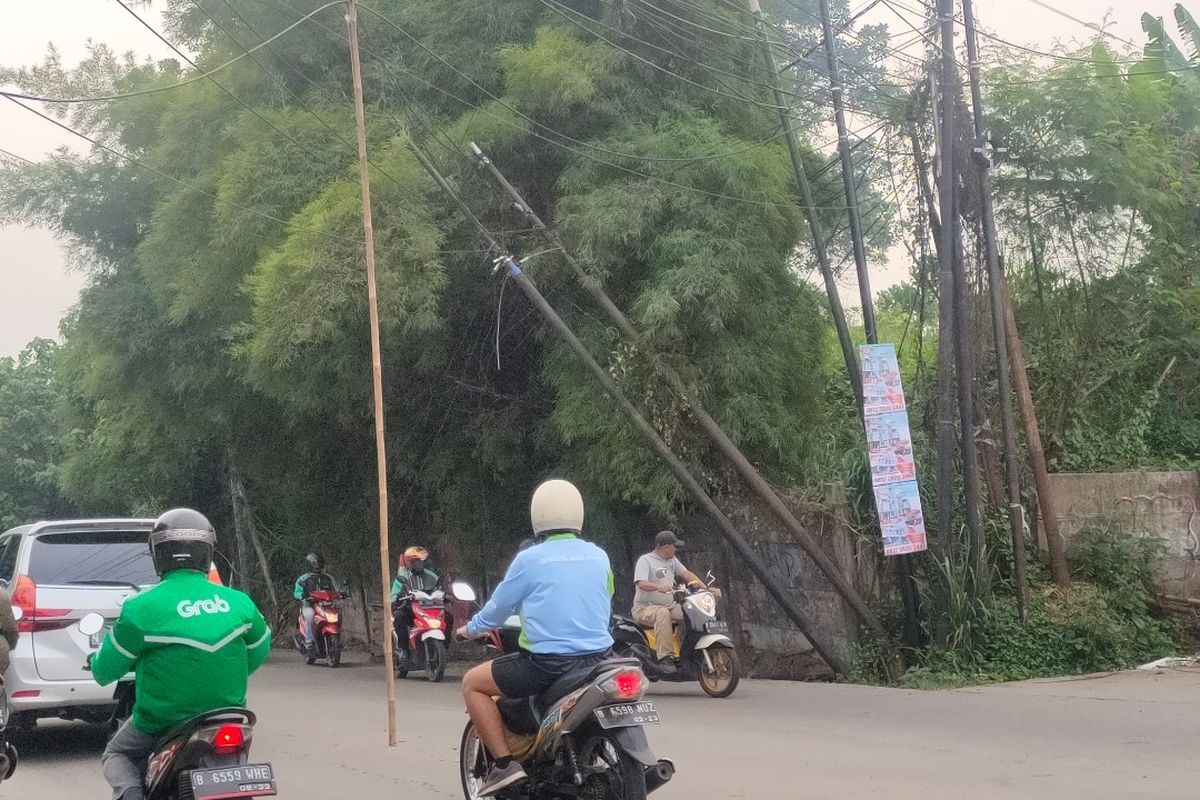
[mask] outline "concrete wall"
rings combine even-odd
[[[830,670],[813,651],[810,642],[787,619],[761,583],[735,553],[723,550],[716,526],[706,516],[685,519],[676,530],[688,543],[683,563],[700,576],[712,568],[721,586],[730,591],[730,602],[722,606],[736,632],[742,660],[759,677],[795,679],[829,678]],[[799,545],[773,515],[755,502],[737,503],[730,516],[772,574],[798,604],[825,645],[848,659],[858,635],[857,617]],[[836,493],[825,506],[791,504],[798,518],[868,602],[879,597],[883,566],[878,545],[855,533],[846,523],[842,498]]]
[[[1050,476],[1054,497],[1054,510],[1063,537],[1067,542],[1084,527],[1098,522],[1115,521],[1133,535],[1158,537],[1164,544],[1167,552],[1157,567],[1160,592],[1171,596],[1200,598],[1200,475],[1194,471],[1171,472],[1059,473]],[[1044,548],[1046,534],[1041,530],[1039,534]]]

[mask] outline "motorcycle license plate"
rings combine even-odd
[[[727,621],[721,620],[712,620],[705,623],[705,632],[712,634],[727,634],[729,631],[729,625]]]
[[[190,776],[193,795],[198,799],[216,800],[226,798],[243,798],[269,796],[275,796],[277,792],[271,764],[244,764],[225,768],[191,771]]]
[[[622,704],[602,706],[596,709],[594,713],[601,727],[607,729],[621,727],[628,727],[660,723],[660,718],[654,703],[650,701],[643,701],[632,704]]]

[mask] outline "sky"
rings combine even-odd
[[[64,63],[73,64],[83,58],[89,39],[158,59],[172,53],[112,0],[0,0],[0,60],[6,67],[39,62],[51,41],[62,51]],[[0,227],[0,358],[15,354],[34,337],[58,338],[58,321],[77,300],[84,277],[69,268],[59,245],[49,231],[15,226]],[[982,27],[1007,40],[1044,50],[1056,43],[1090,39],[1093,32],[1028,0],[975,0],[976,14]],[[1143,40],[1139,17],[1146,12],[1172,20],[1172,0],[1048,0],[1046,4],[1087,22],[1101,22],[1108,8],[1112,33],[1135,43]],[[8,102],[0,101],[0,147],[30,160],[42,159],[47,152],[64,145],[79,147],[79,141]],[[906,268],[898,252],[892,252],[885,261],[872,267],[872,289],[877,292],[905,278]],[[864,23],[885,22],[901,38],[909,29],[882,4],[862,18]],[[852,283],[844,287],[846,304],[857,305],[857,287]],[[1186,4],[1200,17],[1200,0],[1193,0]],[[896,1],[912,9],[921,4],[916,0]],[[144,11],[150,21],[158,22],[155,11]]]

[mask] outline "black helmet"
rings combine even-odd
[[[215,529],[204,515],[192,509],[178,508],[167,511],[156,520],[150,535],[149,544],[156,571],[160,576],[177,569],[188,569],[205,572],[211,568],[216,541]]]
[[[323,571],[325,563],[323,557],[317,553],[311,553],[306,556],[306,563],[307,567],[310,572],[319,572]]]

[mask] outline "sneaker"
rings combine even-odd
[[[503,789],[527,780],[527,774],[521,765],[515,759],[507,767],[501,768],[493,765],[485,776],[479,789],[478,796],[483,797],[491,796]]]
[[[657,663],[657,666],[660,672],[665,675],[674,675],[677,671],[677,667],[674,660],[670,657],[660,659]]]

